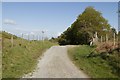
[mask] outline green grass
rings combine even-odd
[[[43,41],[45,42],[39,41],[31,41],[23,40],[20,38],[14,39],[14,45],[12,48],[11,45],[10,39],[3,38],[3,49],[2,54],[3,52],[2,59],[2,72],[3,70],[2,77],[5,78],[19,78],[23,76],[23,75],[33,71],[35,69],[38,59],[46,49],[50,48],[52,46],[57,44],[54,43],[49,42],[51,41]]]
[[[2,77],[2,51],[1,50],[3,49],[0,49],[0,80]],[[1,47],[1,43],[0,41],[0,45]]]
[[[118,78],[118,76],[113,73],[112,70],[112,66],[110,66],[108,61],[103,59],[99,56],[95,57],[91,57],[89,58],[85,56],[89,55],[94,49],[95,48],[92,48],[86,45],[80,45],[79,47],[71,48],[68,50],[68,54],[70,58],[77,67],[82,70],[92,78]]]

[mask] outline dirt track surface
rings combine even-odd
[[[54,46],[52,47],[46,51],[40,60],[39,60],[36,70],[31,74],[26,75],[25,78],[89,78],[89,77],[76,67],[69,58],[67,54],[67,48],[69,47],[63,46]]]

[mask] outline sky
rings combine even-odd
[[[0,30],[2,30],[2,3],[0,1],[0,14],[1,12],[0,17]]]
[[[1,1],[8,2],[29,2],[27,1],[32,2],[109,2],[107,1],[112,2],[118,2],[120,0],[3,0]]]
[[[101,12],[102,12],[103,17],[105,17],[109,22],[109,24],[118,30],[118,16],[117,12],[118,8],[118,3],[116,2],[3,2],[2,5],[2,29],[11,33],[15,34],[19,36],[21,35],[21,33],[28,35],[28,34],[35,35],[42,35],[41,31],[45,31],[44,36],[49,37],[57,37],[61,33],[67,29],[76,19],[78,15],[82,13],[85,9],[86,7],[91,6],[92,6],[97,10]]]

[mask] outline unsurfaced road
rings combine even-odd
[[[26,75],[25,77],[30,78],[89,78],[89,77],[76,67],[69,58],[67,54],[67,47],[65,46],[54,46],[52,47],[46,51],[40,60],[39,60],[36,70],[31,74]]]

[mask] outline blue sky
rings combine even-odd
[[[5,24],[3,23],[3,30],[5,30],[14,34],[19,35],[20,35],[20,33],[28,34],[33,33],[37,35],[38,34],[42,35],[41,34],[40,32],[43,30],[45,31],[45,35],[48,37],[52,37],[51,36],[55,37],[65,30],[74,22],[78,15],[82,13],[86,7],[91,6],[92,6],[97,10],[103,13],[103,16],[108,20],[111,25],[117,29],[118,29],[118,14],[116,13],[118,9],[118,3],[116,2],[7,2],[9,3],[6,2],[2,3],[2,11],[3,15],[2,16],[3,21],[7,22]]]
[[[3,0],[1,1],[8,2],[118,2],[120,0]]]
[[[0,14],[0,31],[2,28],[2,14]],[[0,13],[2,13],[2,3],[0,1]]]

